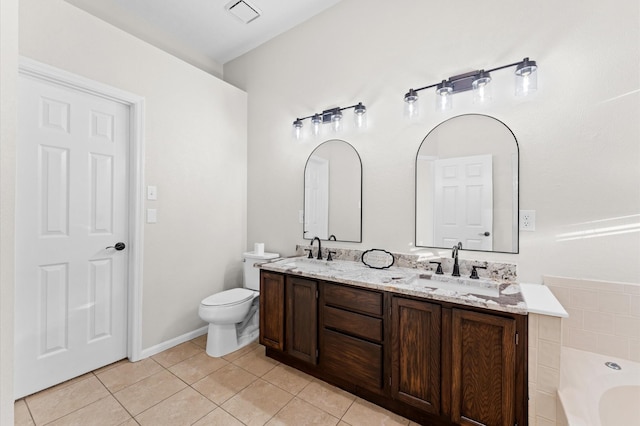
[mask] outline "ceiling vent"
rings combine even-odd
[[[233,0],[225,6],[225,9],[232,15],[244,23],[247,24],[253,21],[262,15],[259,9],[254,6],[243,0]]]

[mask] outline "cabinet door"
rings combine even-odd
[[[515,346],[516,320],[493,315],[454,309],[452,319],[452,420],[458,424],[465,425],[513,426],[515,415]]]
[[[317,281],[288,276],[286,282],[287,305],[286,310],[287,335],[286,342],[287,353],[292,356],[315,365],[317,361],[317,287]]]
[[[440,406],[441,388],[440,384],[441,364],[441,307],[436,304],[396,297],[392,297],[392,375],[391,384],[392,394],[394,398],[428,412],[440,415]]]
[[[280,274],[266,271],[261,271],[260,278],[260,332],[259,341],[264,346],[280,350],[284,350],[285,288],[285,276]]]

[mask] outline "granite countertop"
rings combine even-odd
[[[393,266],[387,269],[372,269],[362,263],[348,260],[339,260],[329,261],[309,259],[304,256],[298,256],[275,260],[255,265],[265,270],[336,282],[366,288],[414,296],[492,310],[527,315],[527,307],[518,284],[514,282],[498,282],[487,279],[469,280],[464,277],[458,280],[449,276],[435,276],[432,271],[419,269]]]

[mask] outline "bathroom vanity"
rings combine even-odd
[[[430,271],[398,267],[381,270],[371,269],[358,262],[340,260],[331,262],[295,257],[262,264],[260,291],[260,343],[267,347],[267,356],[312,375],[422,424],[437,425],[527,425],[527,310],[517,285],[509,282],[470,281],[433,275]],[[460,291],[460,286],[474,286],[468,291]]]

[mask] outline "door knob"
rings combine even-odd
[[[479,236],[483,236],[487,237],[490,236],[490,232],[486,231],[483,233],[478,234]]]
[[[106,249],[115,248],[115,250],[120,251],[124,249],[125,249],[126,246],[125,243],[121,242],[119,242],[112,246],[106,247]]]

